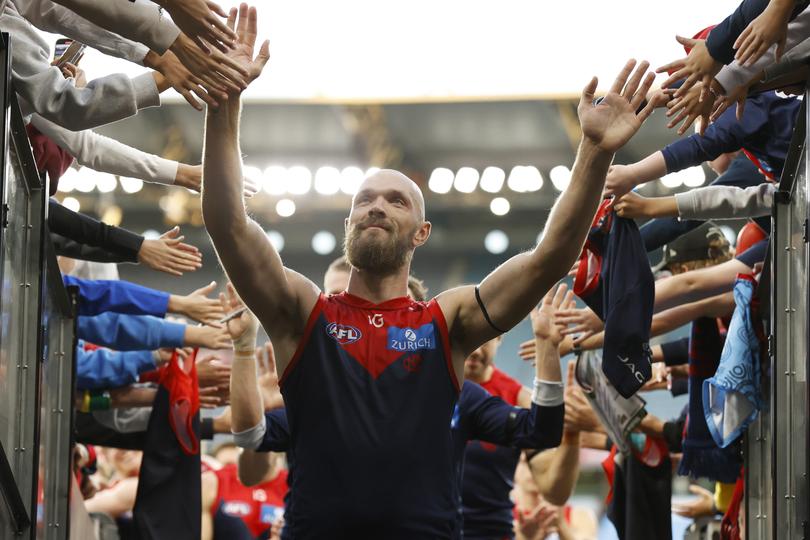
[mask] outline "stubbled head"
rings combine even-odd
[[[410,262],[414,250],[426,242],[430,234],[431,224],[425,220],[424,198],[420,189],[411,179],[398,171],[383,169],[368,177],[363,181],[353,199],[350,215],[345,222],[344,252],[351,266],[361,271],[376,275],[392,275]]]
[[[343,255],[332,262],[329,266],[324,276],[324,293],[328,295],[338,294],[346,290],[348,286],[351,267],[345,255]]]
[[[502,340],[501,335],[485,343],[472,352],[465,360],[464,368],[465,378],[477,382],[482,380],[489,366],[494,364],[495,357]]]
[[[341,256],[330,264],[324,276],[324,292],[329,295],[334,294],[338,294],[346,290],[348,286],[351,267],[345,256]],[[423,301],[427,299],[428,290],[423,281],[411,275],[408,280],[408,295],[413,299],[417,301]]]

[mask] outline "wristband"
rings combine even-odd
[[[246,430],[238,432],[232,432],[235,444],[240,447],[252,450],[257,449],[263,440],[266,432],[266,418],[262,417],[259,423],[255,426]]]
[[[79,408],[80,412],[86,413],[90,413],[90,400],[91,402],[90,392],[87,390],[85,390],[83,395],[82,402]]]
[[[255,349],[248,350],[244,350],[235,349],[234,354],[234,360],[255,360]]]
[[[539,406],[550,407],[558,406],[564,404],[564,384],[560,381],[547,381],[534,378],[532,397],[532,402]]]
[[[88,392],[89,400],[88,406],[90,411],[95,411],[110,410],[111,398],[109,391],[105,391],[99,392],[97,391],[89,393]]]

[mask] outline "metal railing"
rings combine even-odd
[[[72,473],[72,428],[75,361],[75,294],[69,294],[64,287],[46,225],[48,193],[47,186],[38,175],[16,97],[9,90],[9,53],[7,35],[3,35],[0,63],[2,78],[2,129],[0,133],[2,168],[2,215],[0,227],[0,382],[0,490],[4,503],[0,507],[0,538],[67,538],[69,527],[69,496]]]

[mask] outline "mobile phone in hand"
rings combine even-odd
[[[60,68],[69,63],[75,64],[87,46],[79,42],[71,40],[68,38],[61,38],[56,42],[54,57],[55,64],[54,65]]]

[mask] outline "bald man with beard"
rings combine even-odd
[[[420,188],[400,171],[382,170],[365,179],[355,194],[345,225],[345,252],[352,267],[347,291],[326,297],[312,281],[285,266],[260,226],[247,216],[242,195],[243,176],[239,140],[240,96],[234,93],[219,109],[207,111],[204,152],[203,217],[221,262],[237,290],[273,341],[291,435],[290,454],[297,464],[287,508],[295,522],[290,538],[448,539],[452,534],[458,495],[453,468],[451,420],[463,378],[465,358],[475,349],[519,323],[558,280],[564,277],[579,254],[602,194],[606,172],[615,152],[633,136],[653,108],[649,105],[637,113],[654,78],[643,62],[634,72],[634,60],[626,65],[603,101],[594,106],[595,78],[584,89],[578,111],[583,135],[568,188],[558,199],[548,219],[542,239],[534,249],[509,259],[478,284],[451,289],[424,303],[407,298],[407,286],[413,252],[429,240],[431,229]],[[255,58],[256,11],[242,4],[239,11],[236,48],[227,54],[247,69],[254,80],[267,62],[266,43]],[[543,401],[561,392],[559,364],[542,380],[536,381],[532,399]],[[235,342],[235,362],[253,362],[254,330]],[[255,427],[260,438],[262,422]]]

